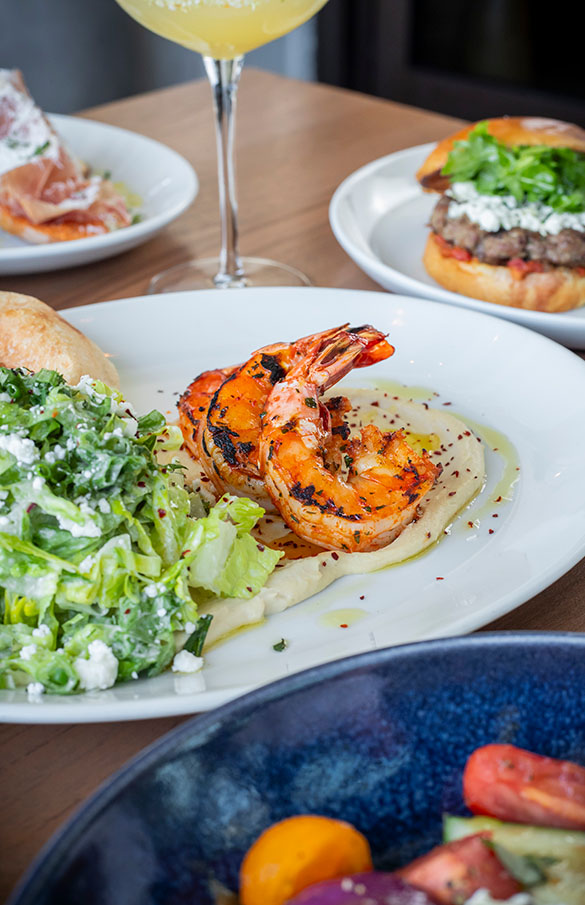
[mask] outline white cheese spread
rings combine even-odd
[[[559,213],[549,206],[538,202],[529,202],[521,204],[512,196],[479,194],[472,182],[460,182],[452,184],[446,193],[451,200],[447,214],[450,219],[456,219],[466,215],[468,219],[487,232],[496,232],[501,229],[509,230],[517,226],[538,233],[543,236],[556,235],[566,228],[585,233],[585,212],[575,213]]]

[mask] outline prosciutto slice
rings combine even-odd
[[[18,70],[0,69],[0,203],[3,225],[11,231],[23,233],[22,223],[46,227],[70,224],[73,228],[65,232],[66,238],[106,232],[129,225],[131,220],[126,203],[109,180],[88,173],[86,166],[68,151],[46,117],[31,97]],[[51,229],[44,228],[41,241],[51,241]],[[64,237],[64,230],[55,230],[55,240]],[[15,229],[11,230],[10,221],[14,217]]]

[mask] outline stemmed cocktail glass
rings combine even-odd
[[[221,251],[219,257],[197,260],[171,268],[156,276],[151,283],[151,291],[168,291],[180,289],[221,288],[237,288],[245,286],[307,285],[310,281],[301,272],[292,267],[262,258],[241,258],[238,249],[237,201],[233,154],[236,93],[245,53],[287,33],[306,21],[325,5],[328,0],[117,0],[121,7],[139,22],[156,33],[202,54],[206,72],[212,86],[216,123],[221,231]]]

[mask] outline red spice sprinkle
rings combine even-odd
[[[448,496],[450,497],[454,496],[456,492],[454,491],[450,491],[452,492],[449,492]]]
[[[163,518],[167,516],[166,510],[162,509],[163,508],[158,508],[158,510],[157,510],[159,518]]]
[[[444,577],[438,576],[440,577],[436,577],[436,580],[444,580]]]
[[[496,513],[492,514],[493,519],[494,518],[496,518],[499,516],[497,515],[499,514]]]
[[[189,554],[192,551],[189,549],[185,550],[181,553],[182,557],[183,557]]]
[[[265,548],[265,546],[261,544],[257,544],[257,548],[260,552],[264,552]]]
[[[502,495],[498,496],[498,498],[496,498],[494,502],[498,503],[498,502],[502,501],[502,496],[500,496]]]
[[[339,558],[339,556],[336,552],[332,552],[332,557],[336,562]]]
[[[326,561],[322,561],[321,565],[324,567],[328,566]]]
[[[340,628],[348,628],[348,624],[344,623],[342,624],[340,624]]]
[[[252,587],[248,586],[247,586],[246,590],[250,593],[252,593]]]
[[[491,527],[488,531],[489,534],[493,534],[494,533],[494,529],[491,529]]]
[[[131,612],[130,608],[129,608],[124,611],[125,614],[129,614]]]
[[[445,402],[441,404],[444,406],[449,406],[453,404],[450,402]]]
[[[468,521],[468,523],[467,523],[469,527],[473,528],[474,526],[474,522],[472,521]]]
[[[137,486],[141,487],[142,488],[146,486],[145,482],[143,481],[139,481],[138,483],[137,481]]]
[[[359,599],[362,600],[364,600],[365,599],[365,595],[360,595]]]

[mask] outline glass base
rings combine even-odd
[[[187,290],[194,290],[214,288],[221,289],[238,289],[247,287],[308,286],[313,285],[310,279],[296,268],[267,259],[248,257],[241,258],[244,274],[241,278],[218,280],[219,257],[196,260],[170,268],[156,275],[149,284],[148,294]]]

